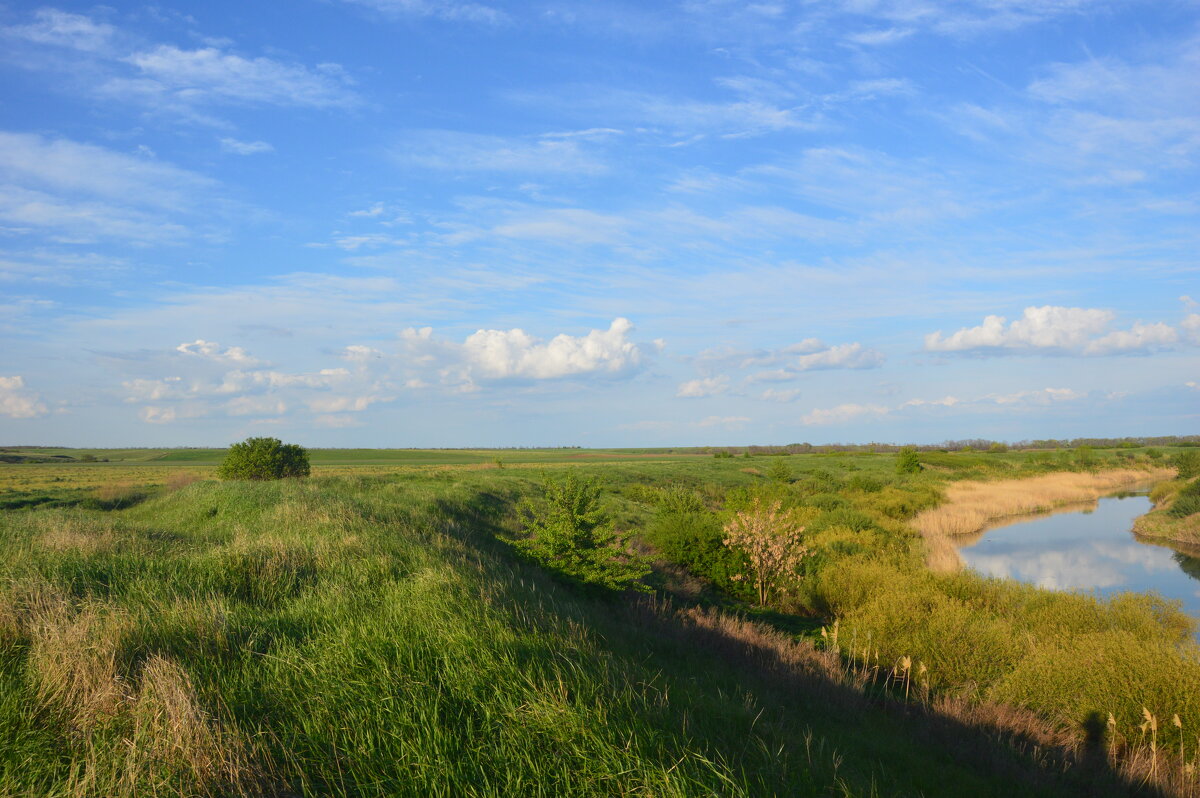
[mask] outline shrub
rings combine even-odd
[[[218,477],[227,480],[272,480],[293,477],[306,477],[311,473],[307,450],[295,444],[284,444],[277,438],[257,438],[251,437],[240,443],[233,444],[218,470]]]
[[[1200,476],[1200,451],[1190,450],[1178,454],[1173,458],[1172,463],[1177,470],[1179,479],[1189,479]]]
[[[561,481],[545,480],[545,500],[540,506],[527,502],[520,507],[528,537],[514,541],[516,547],[540,563],[582,583],[614,589],[649,590],[640,580],[651,572],[644,562],[625,551],[625,542],[599,507],[600,488],[593,482],[581,480],[573,473],[568,473]]]
[[[919,473],[921,470],[921,463],[916,448],[912,446],[905,446],[900,449],[896,467],[897,472],[901,474],[906,474]]]
[[[769,595],[773,592],[787,588],[787,579],[795,575],[800,562],[808,550],[801,542],[801,535],[805,529],[806,513],[799,509],[781,510],[781,503],[777,501],[766,506],[757,501],[748,510],[737,512],[724,529],[726,546],[745,555],[749,564],[748,572],[743,578],[754,582],[760,606],[766,606]]]
[[[793,481],[794,476],[790,467],[782,458],[776,458],[771,463],[767,471],[767,476],[774,481],[784,483],[789,483]]]

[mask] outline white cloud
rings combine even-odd
[[[4,33],[38,44],[56,46],[88,52],[101,52],[108,48],[116,32],[112,25],[97,22],[87,17],[54,9],[45,8],[34,11],[34,20],[31,24],[14,26],[5,29]]]
[[[240,155],[249,155],[269,153],[273,152],[274,148],[269,142],[260,141],[246,142],[231,138],[226,137],[219,140],[221,148],[224,152]]]
[[[383,397],[372,395],[366,396],[348,396],[320,397],[310,400],[308,405],[314,412],[326,414],[352,412],[360,412],[366,410],[371,404],[389,400]]]
[[[1115,317],[1114,313],[1108,310],[1045,306],[1026,308],[1021,319],[1006,325],[1006,317],[989,314],[980,326],[961,329],[945,338],[940,330],[925,337],[926,350],[947,352],[994,348],[1028,349],[1033,348],[1058,348],[1065,349],[1080,348],[1086,344],[1090,336],[1102,332]]]
[[[637,366],[641,359],[640,349],[627,337],[633,328],[632,322],[624,318],[616,318],[607,330],[592,330],[584,336],[559,335],[544,344],[520,329],[502,330],[480,330],[468,337],[461,347],[462,354],[472,373],[487,378],[501,379],[513,377],[537,379],[549,379],[593,373],[619,373]]]
[[[342,352],[341,357],[346,360],[357,363],[361,363],[382,358],[384,354],[378,350],[368,346],[362,345],[349,345],[344,348]]]
[[[188,171],[144,157],[137,157],[84,143],[20,133],[0,132],[0,220],[21,229],[34,228],[48,230],[61,241],[80,242],[101,239],[124,239],[136,243],[178,243],[194,235],[172,217],[193,211],[199,201],[210,200],[216,182]]]
[[[1151,351],[1157,349],[1169,348],[1179,341],[1179,334],[1174,328],[1164,323],[1144,324],[1137,321],[1130,330],[1115,331],[1088,343],[1083,353],[1100,355],[1132,351]]]
[[[925,336],[925,350],[937,352],[1003,351],[1052,351],[1089,355],[1103,355],[1146,352],[1172,348],[1182,341],[1200,342],[1200,314],[1191,314],[1176,328],[1161,322],[1150,323],[1136,322],[1127,330],[1108,330],[1116,314],[1109,310],[1047,306],[1026,308],[1021,318],[1009,323],[1004,316],[988,315],[980,326],[961,329],[947,337],[940,331]]]
[[[848,403],[825,409],[815,409],[804,415],[800,421],[805,425],[827,425],[842,424],[861,419],[877,418],[888,415],[891,411],[887,407],[876,405],[867,405]]]
[[[151,424],[167,424],[177,421],[205,417],[208,413],[208,408],[195,403],[167,406],[150,405],[142,407],[139,411],[138,416],[143,422]]]
[[[23,377],[18,375],[7,377],[0,376],[0,414],[15,419],[26,419],[39,417],[45,415],[48,411],[40,396],[33,392],[26,390]]]
[[[826,350],[798,356],[791,367],[799,371],[819,369],[862,369],[878,367],[885,360],[879,351],[865,348],[859,343],[855,343],[835,345]]]
[[[237,364],[245,366],[256,365],[261,362],[247,354],[243,348],[234,346],[228,347],[222,350],[219,343],[207,341],[203,339],[198,339],[193,342],[179,344],[174,350],[183,354],[217,362]]]
[[[160,379],[149,379],[141,378],[125,381],[121,384],[127,392],[126,402],[142,402],[181,398],[188,396],[192,393],[182,382],[182,378],[178,376],[173,376]]]
[[[264,57],[247,58],[212,47],[186,50],[170,45],[161,45],[151,50],[132,54],[122,60],[136,68],[142,77],[133,79],[115,78],[102,88],[105,94],[115,96],[126,94],[189,105],[215,102],[327,108],[349,107],[357,103],[357,99],[347,88],[348,80],[339,67],[330,64],[311,69],[302,65],[284,63]]]
[[[30,24],[7,27],[2,33],[33,45],[62,48],[55,59],[23,59],[22,64],[31,68],[69,69],[75,79],[65,85],[82,88],[105,102],[132,102],[184,115],[194,121],[224,125],[197,112],[197,107],[211,104],[269,105],[324,108],[347,108],[359,103],[342,68],[335,64],[318,64],[315,68],[265,57],[247,57],[228,51],[226,43],[190,50],[166,43],[148,47],[109,25],[84,16],[52,10],[40,10]]]
[[[1069,388],[1047,388],[1038,390],[1028,390],[1007,394],[999,395],[993,394],[983,397],[982,401],[990,401],[1000,405],[1034,405],[1043,406],[1058,402],[1071,401],[1081,398],[1085,395]]]
[[[716,395],[726,392],[729,388],[729,379],[726,375],[708,378],[701,378],[683,382],[679,385],[676,393],[677,397],[697,398]]]
[[[900,405],[901,409],[908,407],[935,406],[952,407],[960,404],[962,400],[952,395],[948,395],[942,398],[934,400],[912,399],[906,401]]]
[[[119,201],[128,205],[179,208],[190,204],[191,196],[215,185],[214,181],[188,171],[147,158],[128,155],[92,145],[61,139],[50,139],[35,134],[0,132],[0,178],[25,189],[55,193],[77,201],[83,196]]]

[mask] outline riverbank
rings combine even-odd
[[[1004,518],[1048,511],[1059,506],[1096,500],[1116,491],[1170,479],[1175,471],[1165,468],[1127,468],[1093,472],[1062,472],[1012,480],[988,481],[963,481],[949,484],[945,490],[945,501],[937,507],[921,512],[911,522],[926,540],[926,564],[936,572],[951,572],[963,567],[953,538],[978,532]]]
[[[1200,548],[1200,512],[1179,516],[1172,512],[1188,484],[1184,479],[1161,484],[1151,495],[1155,509],[1135,521],[1133,532],[1140,538],[1188,551],[1195,551]]]

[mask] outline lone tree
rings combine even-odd
[[[251,437],[240,443],[232,444],[218,471],[218,477],[228,480],[272,480],[293,477],[304,477],[310,475],[310,466],[307,451],[301,446],[294,444],[283,444],[279,439],[266,437]]]
[[[765,606],[772,592],[786,587],[785,581],[794,575],[808,549],[801,543],[806,519],[804,513],[796,509],[782,511],[778,500],[766,505],[757,497],[748,509],[738,512],[724,528],[724,545],[745,555],[751,573],[735,575],[734,580],[752,579],[756,588],[759,606]]]

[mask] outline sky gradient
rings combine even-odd
[[[1196,434],[1200,422],[1200,4],[1037,0],[614,3],[297,0],[286,3],[0,5],[0,444],[220,445],[265,434],[311,446],[679,445]]]

